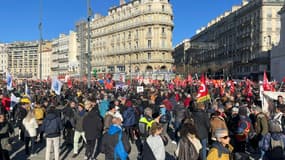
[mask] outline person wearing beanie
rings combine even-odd
[[[230,143],[230,136],[229,138],[228,130],[224,128],[219,128],[218,130],[217,128],[214,134],[217,141],[214,142],[207,156],[207,160],[230,160],[231,154],[232,156],[233,147]]]

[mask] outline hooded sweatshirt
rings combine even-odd
[[[111,125],[107,133],[103,136],[101,148],[102,153],[106,154],[105,155],[106,160],[114,160],[114,151],[115,147],[118,142],[118,136],[121,131],[122,133],[122,129],[121,126],[112,124],[114,125]],[[130,153],[131,149],[131,146],[125,133],[123,131],[122,136],[122,140],[124,147],[125,151],[128,153]]]

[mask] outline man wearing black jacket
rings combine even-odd
[[[200,139],[202,146],[202,151],[201,158],[202,160],[206,160],[207,152],[207,145],[209,130],[210,126],[208,113],[205,111],[205,107],[204,103],[198,103],[197,108],[198,109],[194,109],[193,116],[194,121],[197,131],[198,138]]]
[[[86,147],[86,151],[85,156],[86,156],[88,160],[96,159],[99,153],[97,152],[99,151],[98,148],[99,144],[97,141],[97,146],[95,151],[95,149],[96,139],[98,142],[100,137],[101,137],[103,126],[102,120],[100,116],[98,107],[96,104],[96,100],[92,98],[89,98],[85,103],[85,108],[88,112],[86,116],[83,120],[83,131],[84,131],[87,144]],[[97,151],[96,152],[96,153],[93,152]]]

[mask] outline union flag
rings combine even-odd
[[[198,90],[198,94],[196,98],[197,98],[197,102],[200,103],[198,102],[203,102],[210,99],[210,94],[209,96],[208,90],[206,86],[206,84],[204,74],[202,74],[200,81],[200,85]]]

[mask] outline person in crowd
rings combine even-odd
[[[133,105],[131,101],[132,100],[127,100],[125,106],[127,107],[125,111],[123,113],[123,127],[124,127],[126,132],[132,143],[134,142],[134,136],[135,138],[134,132],[135,134],[136,117],[135,108],[134,110]]]
[[[106,94],[104,94],[104,96],[102,100],[99,105],[100,116],[103,118],[105,117],[105,115],[109,108],[109,103],[110,103],[108,99],[108,95]]]
[[[44,106],[40,105],[38,101],[35,102],[37,103],[35,103],[33,111],[34,111],[34,115],[38,125],[37,134],[38,134],[40,139],[39,140],[40,143],[44,142],[43,141],[43,132],[41,131],[41,127],[46,114],[46,108]]]
[[[73,145],[74,129],[74,113],[76,109],[76,102],[73,100],[71,100],[68,105],[64,108],[62,112],[63,114],[63,120],[64,132],[63,130],[64,137],[66,144],[70,146]]]
[[[184,160],[189,159],[194,160],[198,160],[201,152],[202,146],[200,141],[197,137],[196,126],[195,128],[194,123],[190,122],[186,122],[184,121],[179,132],[180,134],[180,138],[177,149],[176,148],[175,154],[177,158],[177,160]]]
[[[110,103],[109,111],[107,112],[104,118],[104,133],[106,133],[111,125],[112,125],[112,120],[116,113],[116,106],[114,104]]]
[[[285,104],[285,101],[282,95],[279,95],[277,98],[277,106],[281,104]]]
[[[205,111],[205,107],[204,103],[198,103],[197,106],[198,107],[194,109],[193,113],[193,117],[195,125],[196,127],[197,125],[197,133],[198,137],[201,142],[202,146],[201,157],[199,157],[203,160],[206,160],[207,152],[208,137],[210,125],[209,120],[208,114]]]
[[[15,115],[18,127],[19,127],[19,140],[25,141],[24,140],[24,135],[25,131],[22,121],[23,123],[23,120],[26,116],[28,112],[27,111],[28,106],[30,105],[30,101],[26,98],[22,98],[20,101],[20,105],[18,105],[17,109],[16,107]]]
[[[45,117],[42,125],[42,129],[45,134],[46,138],[46,149],[45,160],[49,160],[50,158],[51,148],[53,143],[54,150],[54,154],[55,160],[59,160],[59,150],[61,130],[63,129],[63,125],[60,118],[55,106],[53,105],[51,105],[47,111],[47,113],[46,117]]]
[[[171,142],[176,144],[178,141],[178,132],[180,128],[183,118],[184,120],[187,116],[187,112],[188,113],[186,108],[183,105],[183,101],[181,98],[176,105],[175,104],[173,110],[174,120],[175,136],[175,140]]]
[[[281,124],[282,128],[282,132],[285,133],[285,117],[284,113],[285,109],[285,104],[280,104],[279,106],[278,104],[275,110],[275,113],[273,117],[274,120],[276,120]]]
[[[233,156],[233,145],[232,147],[230,143],[230,138],[228,132],[228,130],[224,128],[220,128],[222,129],[216,129],[215,134],[216,141],[215,141],[210,149],[208,154],[207,156],[207,160],[231,160]]]
[[[28,157],[29,155],[34,158],[35,154],[35,144],[37,133],[38,124],[35,118],[34,112],[33,111],[29,111],[25,118],[23,120],[23,124],[25,128],[25,152]],[[29,144],[31,143],[31,148],[29,148]]]
[[[210,126],[211,136],[212,134],[211,140],[215,141],[216,140],[215,137],[215,130],[219,128],[223,128],[227,129],[226,121],[225,120],[224,107],[221,105],[220,105],[217,110],[213,113],[210,119]]]
[[[285,158],[284,150],[285,148],[285,135],[283,134],[282,127],[278,121],[279,120],[273,119],[269,121],[269,131],[264,137],[260,146],[262,150],[265,154],[263,155],[261,155],[260,160],[264,160],[262,159],[269,160],[284,160]]]
[[[3,160],[10,160],[10,157],[9,152],[12,151],[12,146],[10,138],[10,135],[14,134],[14,130],[11,124],[6,120],[5,115],[5,111],[4,113],[3,109],[0,109],[0,159]]]
[[[254,142],[258,144],[253,144],[256,146],[254,146],[257,151],[258,148],[260,143],[258,142],[261,142],[266,134],[269,132],[268,122],[268,118],[266,114],[262,112],[262,110],[259,106],[255,106],[251,108],[251,110],[253,114],[254,115],[256,120],[255,121],[254,127],[256,135],[256,142]],[[264,153],[261,149],[261,157],[263,157]]]
[[[73,148],[73,153],[74,153],[72,157],[75,158],[78,156],[79,144],[79,140],[81,137],[86,144],[85,134],[83,130],[83,120],[85,116],[86,118],[87,113],[85,109],[84,104],[80,103],[79,103],[77,108],[74,114],[74,127],[75,133],[74,131]]]
[[[122,121],[121,117],[118,117],[114,116],[112,120],[112,124],[109,128],[108,132],[105,133],[102,139],[101,152],[105,154],[105,159],[108,160],[124,160],[128,159],[128,154],[129,154],[131,150],[131,146],[127,136],[122,130]]]
[[[235,150],[236,152],[240,152],[244,153],[246,150],[248,146],[248,142],[251,137],[250,136],[254,133],[254,129],[252,125],[251,121],[248,116],[248,108],[245,106],[241,106],[239,109],[239,119],[237,123],[237,127],[235,133]]]
[[[86,116],[84,117],[83,122],[83,132],[85,133],[86,145],[86,150],[85,155],[88,160],[96,159],[99,153],[98,154],[99,149],[97,144],[97,148],[95,148],[96,140],[97,142],[98,145],[99,143],[100,139],[103,129],[103,124],[102,119],[99,112],[98,105],[96,105],[96,100],[93,98],[88,98],[85,102],[85,108],[88,112]]]
[[[147,152],[144,150],[142,153],[142,158],[146,160],[146,159],[151,160],[165,160],[166,156],[165,151],[164,140],[160,135],[162,132],[163,128],[161,124],[157,122],[154,122],[151,127],[150,130],[150,134],[148,138],[147,137],[146,142],[151,151],[151,153]],[[154,159],[150,157],[149,158],[149,154],[154,156]]]

